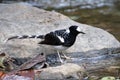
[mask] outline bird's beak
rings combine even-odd
[[[79,33],[85,34],[87,33],[81,32]]]

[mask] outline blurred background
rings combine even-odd
[[[61,13],[65,15],[78,22],[90,25],[101,28],[111,33],[120,41],[120,0],[0,0],[0,3],[4,3],[9,4],[19,2],[26,3],[24,4],[28,3],[36,7],[44,9],[51,11],[53,10]]]

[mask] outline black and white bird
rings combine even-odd
[[[77,35],[80,33],[82,34],[86,34],[85,33],[81,31],[81,30],[78,26],[74,25],[73,25],[71,26],[67,29],[63,29],[54,31],[46,34],[47,35],[32,35],[28,36],[30,35],[15,36],[8,38],[7,41],[13,39],[20,39],[35,38],[42,39],[44,40],[38,43],[39,44],[50,45],[52,47],[57,51],[61,64],[63,62],[61,58],[60,53],[61,52],[67,49],[73,45],[75,43]],[[63,54],[64,58],[69,58],[64,54]]]

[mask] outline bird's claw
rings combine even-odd
[[[62,56],[60,57],[66,59],[71,60],[73,58],[66,56]]]

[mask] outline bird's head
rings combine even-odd
[[[69,27],[70,32],[76,34],[80,34],[78,33],[84,34],[86,33],[82,32],[82,31],[78,26],[74,25],[73,25]]]

